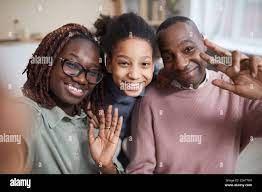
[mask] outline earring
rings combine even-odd
[[[107,61],[106,62],[107,55],[108,54],[104,53],[104,63],[106,68],[108,67],[106,65],[108,64],[106,63]]]

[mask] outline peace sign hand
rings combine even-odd
[[[230,77],[234,84],[218,79],[212,81],[213,85],[217,86],[221,88],[232,92],[238,95],[251,99],[262,99],[262,58],[254,56],[249,57],[237,51],[233,51],[232,53],[227,50],[222,48],[206,39],[205,44],[208,48],[216,53],[220,56],[225,57],[232,57],[232,66],[227,66],[223,63],[214,59],[214,58],[210,56],[205,53],[200,53],[201,58],[209,63],[213,64],[216,69],[224,73],[229,77]]]

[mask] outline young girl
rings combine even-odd
[[[104,65],[106,74],[102,82],[96,87],[103,93],[103,97],[96,101],[98,106],[92,108],[97,108],[111,105],[119,109],[119,113],[123,118],[123,127],[120,136],[122,140],[129,135],[130,115],[138,97],[143,95],[145,87],[149,85],[153,78],[154,67],[153,60],[156,49],[155,33],[153,29],[139,16],[133,13],[128,13],[112,18],[103,16],[94,23],[97,30],[96,35],[100,43],[100,45],[104,55]],[[119,157],[124,166],[127,164],[127,160],[121,149]],[[89,112],[90,120],[95,124],[96,120],[93,114]],[[130,142],[133,138],[129,138]]]
[[[26,70],[28,78],[23,88],[23,93],[25,97],[21,102],[32,111],[32,116],[30,128],[22,135],[27,145],[27,166],[31,173],[99,173],[116,173],[117,169],[112,159],[115,151],[122,122],[122,117],[118,118],[118,112],[116,108],[112,117],[112,111],[105,116],[103,111],[100,112],[100,129],[97,138],[93,134],[93,125],[89,123],[89,128],[86,119],[86,111],[88,102],[99,96],[94,92],[92,96],[93,88],[102,80],[103,76],[99,62],[99,48],[91,33],[83,26],[76,24],[67,24],[48,34],[42,41],[30,60]],[[86,133],[89,130],[89,135]]]

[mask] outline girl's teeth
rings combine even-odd
[[[130,83],[125,81],[124,83],[123,81],[124,85],[124,89],[127,90],[139,90],[141,86],[142,88],[143,84],[144,83]]]
[[[76,88],[71,85],[69,85],[69,89],[76,92],[80,93],[84,92],[80,89]]]

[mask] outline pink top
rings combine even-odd
[[[212,79],[220,78],[229,81],[231,81],[227,76],[219,72],[209,71],[210,75],[209,80],[205,86],[196,90],[180,90],[171,85],[168,88],[160,90],[153,84],[149,87],[145,96],[138,104],[135,108],[133,116],[132,135],[132,140],[129,144],[130,165],[126,168],[128,173],[234,173],[237,158],[242,149],[254,138],[262,135],[262,101],[253,101],[236,95],[228,91],[219,88],[211,84]]]

